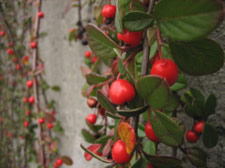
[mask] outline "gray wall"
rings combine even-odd
[[[91,112],[87,107],[85,99],[81,95],[81,89],[85,81],[81,74],[80,69],[83,59],[83,54],[87,47],[83,47],[80,43],[73,43],[70,45],[67,40],[69,28],[74,27],[77,19],[77,12],[74,8],[69,11],[65,17],[61,17],[69,0],[47,0],[43,2],[43,9],[45,16],[41,23],[41,31],[47,31],[49,35],[40,41],[40,54],[45,63],[46,73],[46,78],[49,84],[58,84],[62,90],[60,93],[49,93],[48,96],[55,98],[57,101],[57,117],[60,119],[65,130],[65,135],[60,138],[61,142],[59,145],[61,153],[71,156],[74,162],[73,168],[77,167],[82,168],[95,168],[100,167],[99,162],[93,159],[91,162],[86,162],[83,156],[83,152],[78,145],[83,141],[80,133],[80,129],[85,126],[84,120],[87,114]],[[209,168],[220,168],[225,167],[225,115],[224,111],[225,107],[225,77],[224,68],[218,73],[199,78],[189,79],[189,81],[193,86],[202,89],[207,94],[212,92],[216,94],[218,98],[217,114],[216,114],[210,118],[210,122],[215,126],[221,135],[219,143],[216,147],[210,150],[210,164]],[[218,30],[214,36],[218,39],[221,44],[224,43],[225,37],[224,26],[221,26],[219,34]],[[86,15],[85,10],[82,14]]]

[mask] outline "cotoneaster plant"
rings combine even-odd
[[[196,168],[207,167],[207,154],[204,149],[216,147],[218,140],[217,131],[209,121],[208,117],[216,112],[216,98],[214,94],[207,95],[196,89],[189,86],[185,74],[196,77],[215,73],[224,65],[224,53],[220,45],[207,37],[219,26],[224,16],[224,8],[221,1],[209,0],[194,1],[190,0],[185,1],[181,0],[147,0],[141,1],[117,0],[112,2],[93,3],[94,19],[95,23],[86,23],[84,18],[79,17],[79,27],[73,29],[79,32],[83,27],[86,31],[82,35],[86,37],[89,47],[88,52],[85,52],[84,62],[87,66],[80,66],[86,81],[81,93],[87,100],[87,104],[90,109],[87,113],[86,123],[87,127],[81,130],[84,140],[91,144],[86,147],[81,144],[81,148],[85,151],[84,157],[88,162],[93,158],[105,163],[105,167],[138,168],[142,167],[155,168],[176,168],[187,167],[189,161]],[[161,153],[162,148],[161,143],[172,149],[166,156]],[[69,37],[70,42],[77,37],[75,33],[70,32]],[[75,3],[80,13],[83,8]],[[90,116],[96,115],[97,121]],[[195,124],[189,126],[190,121]],[[177,152],[183,154],[178,157]],[[93,61],[94,57],[99,59]]]

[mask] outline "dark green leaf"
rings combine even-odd
[[[217,0],[197,0],[199,1],[192,0],[162,0],[155,6],[154,15],[156,18],[158,26],[163,33],[170,38],[177,40],[190,41],[202,37],[206,36],[210,33],[220,24],[223,19],[223,6],[221,1]]]
[[[140,96],[141,97],[146,100],[149,105],[153,108],[157,109],[161,109],[165,107],[169,101],[170,91],[168,84],[165,81],[165,80],[159,77],[150,75],[152,76],[146,76],[139,78],[136,85],[137,91]]]
[[[108,111],[114,113],[116,113],[117,112],[115,107],[106,96],[104,96],[102,92],[98,91],[97,94],[97,98],[101,105],[102,106]]]
[[[180,70],[190,75],[197,76],[201,75],[205,75],[213,73],[217,71],[223,66],[224,62],[224,53],[221,47],[215,42],[209,39],[200,39],[202,40],[198,40],[190,42],[177,42],[169,41],[169,46],[174,59]]]
[[[94,143],[99,144],[103,144],[107,143],[107,141],[112,137],[110,136],[106,135],[101,137],[97,139],[96,139]]]
[[[142,158],[138,159],[131,167],[132,168],[146,168],[147,166],[147,162]]]
[[[170,96],[169,101],[167,105],[164,109],[164,110],[169,111],[173,111],[179,106],[179,102],[177,98],[174,94],[170,94]]]
[[[85,129],[81,129],[83,130],[81,132],[86,142],[90,143],[94,143],[95,139],[95,138],[90,132]]]
[[[152,110],[150,118],[150,122],[152,125],[154,132],[160,141],[161,142],[167,145],[174,146],[181,146],[184,140],[183,138],[184,134],[179,125],[175,122],[169,117],[165,114],[161,112],[153,111]]]
[[[193,165],[200,167],[206,166],[207,160],[207,155],[204,151],[199,148],[195,147],[191,148],[186,149],[186,155],[187,157]]]
[[[100,161],[104,163],[112,163],[112,160],[104,159],[106,158],[101,157],[87,149],[81,144],[82,145],[80,145],[83,150],[88,153],[95,158]]]
[[[183,75],[182,74],[178,74],[178,78],[175,84],[174,84],[169,88],[173,91],[178,91],[186,87],[187,85],[187,81]]]
[[[216,101],[216,96],[214,94],[210,94],[207,99],[205,103],[204,115],[205,119],[205,121],[208,117],[210,115],[215,113],[215,110],[217,102],[216,103],[217,99]]]
[[[214,147],[214,145],[215,147],[218,141],[218,135],[216,129],[214,127],[207,123],[205,123],[205,124],[202,136],[203,142],[205,147],[210,148]]]
[[[145,106],[133,109],[121,110],[117,110],[117,111],[119,115],[128,117],[140,115],[141,114],[147,110],[149,106],[147,105],[145,105]]]
[[[59,92],[61,89],[59,86],[55,85],[51,87],[52,89],[53,90],[57,92]]]
[[[101,83],[106,81],[107,79],[108,81],[108,78],[103,76],[101,76],[95,73],[90,73],[85,76],[86,78],[86,80],[89,85],[93,85]]]
[[[143,151],[147,153],[148,154],[152,154],[152,155],[156,154],[156,147],[154,142],[149,140],[147,140],[146,142],[145,140],[143,147]]]
[[[107,36],[105,35],[103,31],[94,25],[93,24],[89,24],[86,29],[87,31],[87,37],[89,44],[89,45],[91,49],[94,53],[97,56],[102,59],[106,62],[108,62],[109,59],[116,57],[116,53],[113,51],[113,47],[114,48],[118,49],[119,47],[116,43]]]
[[[127,30],[134,32],[137,32],[145,29],[150,26],[153,22],[153,20],[151,16],[145,13],[141,12],[131,12],[127,13],[123,18],[123,22],[124,26]]]
[[[204,98],[205,99],[203,94],[198,90],[194,88],[190,88],[190,91],[194,99],[199,101],[204,102]]]

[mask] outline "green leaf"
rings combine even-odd
[[[216,96],[214,94],[210,94],[207,99],[205,103],[204,115],[205,119],[206,120],[210,115],[215,113],[215,110],[217,102]]]
[[[143,147],[143,151],[147,153],[148,154],[152,154],[152,155],[156,154],[156,147],[154,142],[152,141],[147,140],[147,141],[144,142]]]
[[[142,158],[138,159],[130,168],[146,168],[147,164],[147,162]]]
[[[67,156],[61,156],[62,159],[65,164],[70,166],[73,165],[73,162],[71,158]]]
[[[106,144],[107,142],[111,137],[111,136],[106,135],[104,136],[99,137],[101,138],[96,139],[94,143],[97,144]]]
[[[151,155],[144,152],[143,153],[145,157],[150,163],[153,167],[162,168],[182,168],[182,161],[174,157],[167,156]]]
[[[196,41],[188,42],[179,42],[169,41],[169,46],[174,59],[180,70],[190,75],[197,76],[201,75],[205,75],[213,73],[217,71],[223,66],[224,62],[224,53],[221,47],[215,42],[209,39],[201,39]]]
[[[199,148],[195,147],[191,148],[189,148],[184,151],[186,151],[186,155],[187,157],[193,165],[200,167],[206,166],[207,160],[207,155],[204,151]]]
[[[127,30],[134,32],[137,32],[145,29],[149,27],[153,22],[153,20],[151,16],[145,13],[141,12],[131,12],[127,13],[123,18],[123,22],[124,26]]]
[[[155,6],[154,15],[156,17],[157,23],[161,31],[167,36],[172,39],[186,41],[192,40],[206,36],[210,33],[222,22],[223,18],[223,6],[221,0],[197,0],[199,1],[191,0],[162,0]]]
[[[214,147],[214,145],[215,147],[218,141],[218,135],[216,129],[214,127],[207,123],[205,123],[203,132],[202,136],[203,142],[205,147],[210,148]]]
[[[55,85],[51,87],[52,89],[53,90],[57,92],[59,92],[61,89],[59,86]]]
[[[101,157],[87,149],[81,144],[80,146],[84,151],[88,153],[95,158],[100,161],[104,163],[112,163],[112,160],[104,159],[106,158]]]
[[[144,125],[140,123],[138,125],[138,136],[142,138],[145,137],[146,137],[145,130],[144,129]]]
[[[177,98],[174,94],[170,94],[170,96],[168,104],[164,109],[164,110],[169,111],[173,111],[179,106],[179,102]]]
[[[169,117],[165,114],[161,112],[153,111],[152,110],[150,118],[150,122],[152,125],[154,132],[158,138],[160,142],[161,142],[167,145],[174,146],[181,146],[184,140],[183,138],[184,134],[183,132],[177,123],[178,122],[175,122]]]
[[[95,139],[95,138],[90,132],[85,129],[82,129],[81,134],[82,132],[82,135],[84,138],[86,142],[90,143],[94,143]]]
[[[85,76],[86,78],[86,80],[89,85],[93,85],[101,83],[106,81],[107,79],[108,81],[108,78],[103,76],[101,76],[95,73],[90,73]]]
[[[117,111],[119,115],[128,117],[135,116],[139,115],[143,113],[147,110],[149,106],[147,105],[133,109],[117,110]]]
[[[187,87],[187,81],[183,75],[182,74],[178,74],[178,78],[175,84],[174,84],[169,88],[173,91],[178,91],[186,87]]]
[[[116,43],[107,36],[105,35],[103,31],[96,26],[92,24],[88,24],[87,29],[86,27],[87,33],[87,37],[89,44],[89,45],[91,49],[94,53],[97,56],[106,62],[108,62],[109,59],[116,57],[116,55],[112,48],[114,48],[118,49],[119,47]]]
[[[168,84],[166,83],[164,79],[161,78],[156,76],[155,76],[150,75],[146,76],[139,78],[136,84],[137,91],[140,96],[141,97],[146,100],[149,105],[153,108],[157,109],[161,109],[165,107],[169,101],[170,91]]]
[[[86,121],[86,125],[90,128],[89,129],[95,133],[98,133],[103,127],[103,125],[93,125]]]
[[[190,91],[194,99],[201,102],[204,102],[205,99],[203,94],[198,90],[194,88],[190,88]]]
[[[104,96],[102,92],[98,91],[97,94],[97,98],[101,105],[102,106],[108,111],[114,113],[116,113],[117,112],[115,107],[106,96]]]

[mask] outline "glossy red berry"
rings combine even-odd
[[[0,36],[3,37],[4,37],[6,33],[4,32],[6,31],[0,31]]]
[[[136,93],[136,92],[133,86],[126,80],[122,79],[117,79],[119,80],[115,80],[111,85],[109,89],[109,97],[112,103],[116,104],[117,105],[121,105],[127,102],[129,102],[135,97]]]
[[[40,19],[44,17],[44,14],[41,10],[39,13],[38,11],[38,15],[37,13],[39,19]]]
[[[60,158],[59,157],[56,161],[57,165],[60,166],[63,164],[63,160]]]
[[[43,118],[39,118],[38,121],[39,124],[44,124],[45,123],[45,119]]]
[[[33,49],[37,48],[37,42],[31,42],[30,45],[31,48]]]
[[[92,54],[92,52],[90,51],[86,51],[85,53],[85,57],[88,58],[90,58]]]
[[[17,58],[13,58],[13,62],[16,63],[18,62],[18,59]]]
[[[28,121],[24,121],[24,127],[28,127],[29,126],[29,122]]]
[[[33,96],[29,97],[29,103],[31,103],[31,104],[35,102],[35,100]]]
[[[192,143],[197,142],[199,138],[199,137],[194,131],[190,130],[186,132],[186,137],[187,141],[191,142]]]
[[[152,124],[151,126],[150,122],[147,122],[145,126],[145,133],[148,138],[149,139],[154,142],[159,142],[159,141],[154,132],[152,128]]]
[[[95,56],[93,58],[92,56],[91,62],[93,63],[97,63],[95,62],[99,59],[97,58],[99,57]]]
[[[194,131],[198,133],[202,133],[204,128],[204,121],[199,121],[195,123],[193,129]]]
[[[48,129],[52,129],[53,127],[53,123],[48,123],[47,125]]]
[[[90,124],[92,125],[95,124],[97,117],[93,112],[92,114],[90,114],[86,117],[86,121]]]
[[[97,103],[98,103],[96,99],[92,98],[88,98],[87,101],[87,105],[91,108],[92,108],[96,107]]]
[[[23,59],[24,64],[25,63],[29,61],[29,57],[28,56],[24,56]]]
[[[153,168],[151,164],[148,163],[147,166],[147,168]]]
[[[21,67],[18,63],[16,66],[16,70],[21,70]]]
[[[29,116],[31,114],[30,110],[26,110],[26,115]]]
[[[24,98],[24,103],[28,103],[29,102],[29,98],[25,97]]]
[[[134,47],[140,44],[140,43],[142,39],[142,32],[131,32],[127,30],[123,30],[125,31],[121,34],[119,33],[117,33],[117,38],[122,41],[125,42],[125,43],[130,45]]]
[[[32,88],[33,84],[33,82],[34,81],[30,80],[26,82],[26,85],[28,88]]]
[[[10,55],[14,55],[15,53],[13,49],[9,48],[8,50],[7,48],[7,54]]]
[[[170,86],[174,84],[176,81],[178,77],[178,69],[175,63],[172,61],[168,59],[161,59],[159,60],[154,63],[150,72],[151,75],[154,75],[159,76],[165,79]]]
[[[126,150],[126,146],[125,143],[121,140],[117,140],[119,141],[116,141],[112,148],[112,159],[117,163],[127,163],[131,160],[132,156],[130,154],[129,156]]]
[[[116,13],[116,6],[109,4],[106,5],[105,4],[102,10],[102,16],[106,18],[114,18]]]

